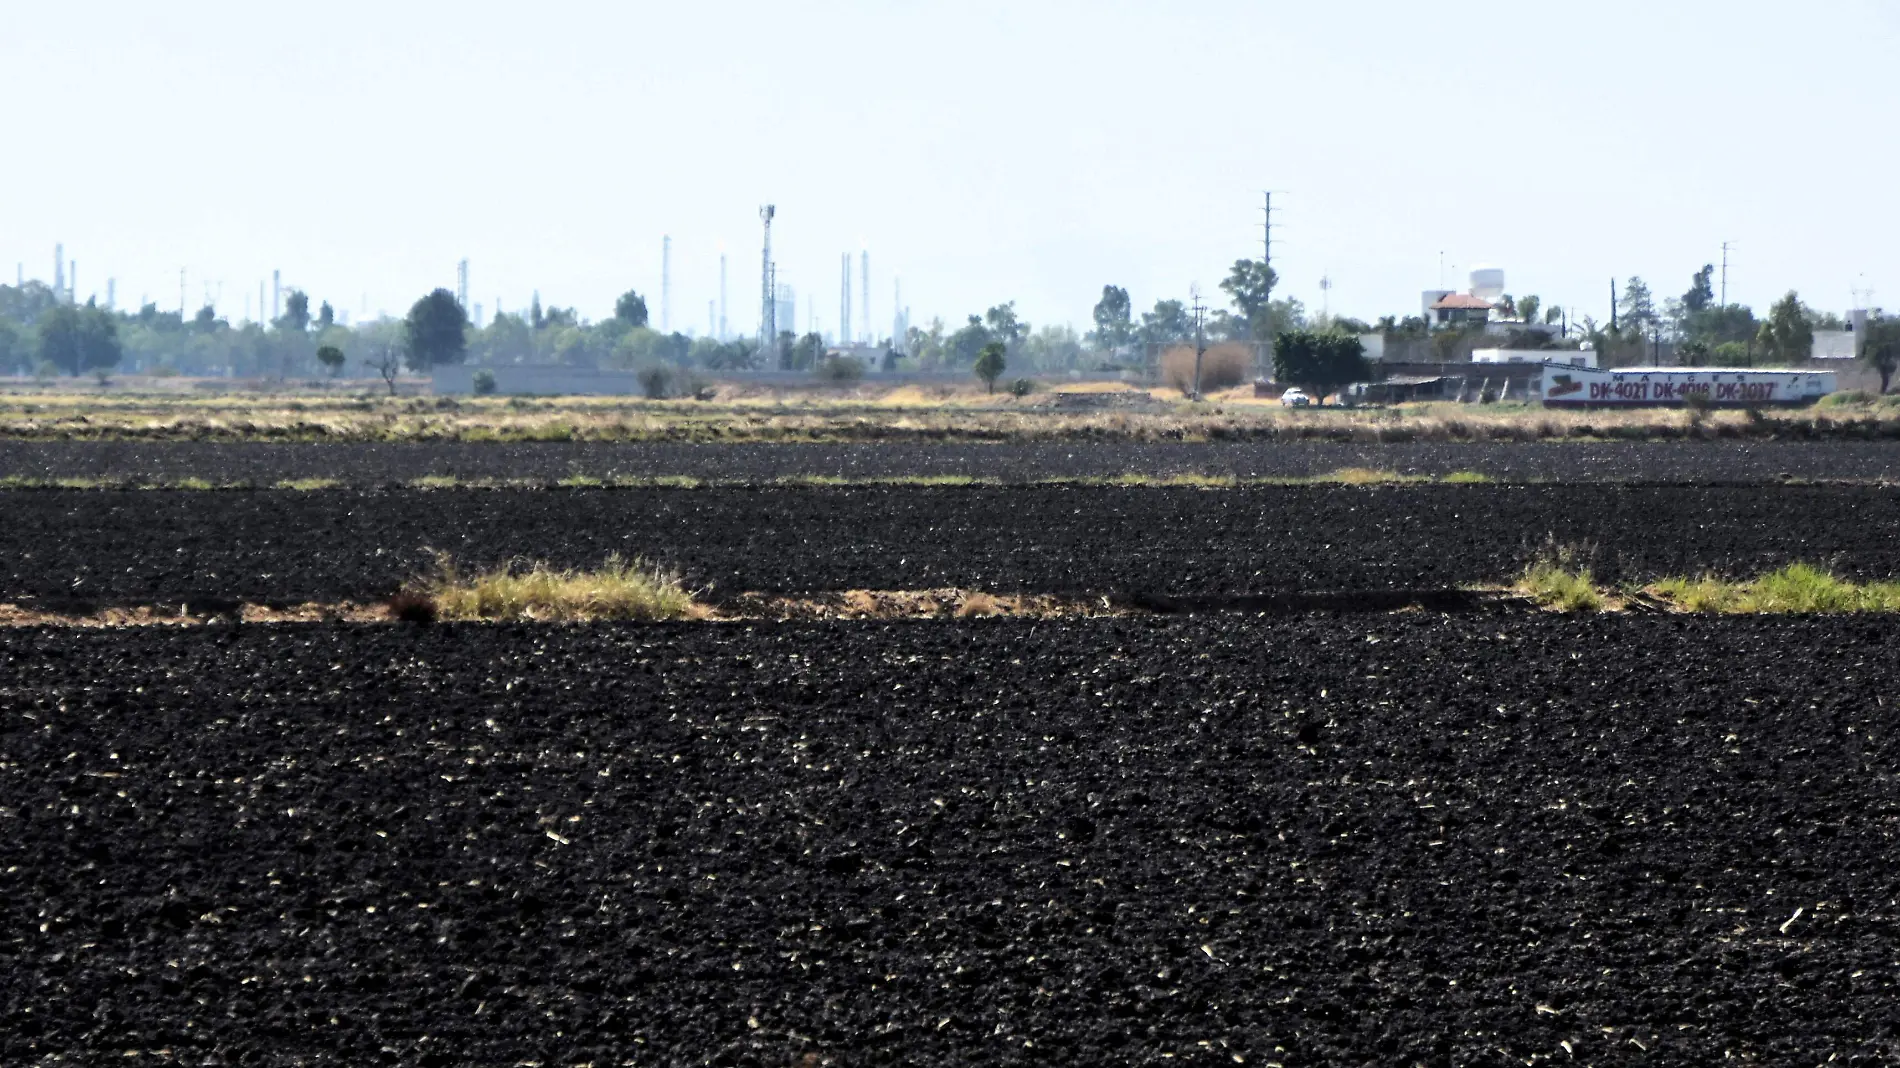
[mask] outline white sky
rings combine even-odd
[[[835,329],[842,252],[872,251],[874,324],[888,332],[894,274],[918,323],[1014,299],[1029,321],[1086,323],[1103,283],[1127,286],[1140,309],[1199,284],[1212,300],[1231,260],[1257,254],[1260,190],[1278,190],[1276,261],[1286,290],[1318,308],[1322,274],[1333,278],[1332,310],[1368,318],[1417,312],[1419,292],[1485,262],[1507,268],[1511,289],[1604,317],[1610,278],[1642,274],[1661,299],[1734,240],[1730,297],[1762,307],[1791,287],[1819,308],[1845,309],[1856,286],[1900,306],[1900,219],[1890,196],[1900,154],[1900,5],[1890,0],[1604,0],[1449,6],[1402,0],[1131,2],[1068,0],[921,2],[332,2],[319,5],[8,0],[0,26],[0,83],[11,102],[0,174],[0,262],[50,280],[56,240],[78,261],[81,299],[116,276],[120,302],[176,307],[181,265],[196,309],[207,278],[222,281],[221,312],[238,319],[270,270],[342,308],[399,311],[472,259],[471,301],[521,308],[531,293],[599,318],[622,289],[639,288],[659,316],[661,235],[674,237],[672,327],[705,329],[722,246],[730,253],[730,325],[748,334],[758,321],[758,205],[776,202],[779,274]]]

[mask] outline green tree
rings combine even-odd
[[[1156,303],[1153,312],[1143,313],[1140,334],[1141,341],[1151,344],[1166,344],[1184,341],[1193,333],[1193,323],[1183,302],[1176,300],[1161,300]]]
[[[1791,291],[1771,307],[1768,318],[1762,322],[1758,330],[1757,339],[1765,354],[1771,361],[1785,364],[1805,360],[1811,356],[1813,347],[1813,326],[1808,311],[1802,304],[1796,292]]]
[[[1518,299],[1516,303],[1516,310],[1522,322],[1529,324],[1538,322],[1537,316],[1542,304],[1540,296],[1532,294]]]
[[[317,349],[316,358],[328,371],[331,377],[336,377],[340,372],[345,362],[345,355],[341,349],[332,345],[324,345]]]
[[[1865,326],[1865,334],[1862,340],[1862,360],[1880,375],[1880,392],[1886,394],[1895,371],[1900,369],[1900,319],[1877,317],[1868,320]]]
[[[1364,347],[1356,336],[1302,330],[1283,332],[1275,338],[1273,361],[1276,381],[1300,387],[1322,402],[1325,397],[1348,385],[1369,380],[1373,374],[1364,354]]]
[[[992,341],[982,347],[973,365],[973,372],[985,381],[987,392],[993,392],[995,382],[1006,369],[1006,346],[1000,342]]]
[[[470,347],[477,362],[487,364],[524,363],[532,361],[533,348],[528,323],[522,316],[498,312],[488,326],[476,332]]]
[[[335,312],[332,306],[327,300],[321,303],[317,319],[317,324],[319,332],[327,330],[335,324]]]
[[[949,336],[946,341],[947,354],[953,366],[972,366],[985,346],[996,340],[980,318],[971,314],[966,325]]]
[[[792,368],[796,370],[811,370],[817,367],[825,352],[826,346],[822,336],[813,331],[798,338],[792,349]]]
[[[206,305],[199,310],[194,317],[191,325],[194,332],[201,334],[215,333],[220,324],[214,308],[210,305]]]
[[[1131,301],[1126,289],[1113,285],[1104,285],[1102,297],[1092,310],[1095,329],[1087,338],[1096,348],[1110,349],[1129,344],[1134,336]]]
[[[280,330],[301,334],[307,332],[311,319],[308,297],[303,291],[292,289],[284,300],[284,312],[276,324]]]
[[[1029,331],[1029,324],[1018,317],[1015,309],[1015,305],[1013,301],[991,308],[985,313],[984,324],[992,337],[1003,342],[1006,346],[1013,349],[1022,341]]]
[[[466,317],[454,294],[445,289],[438,288],[414,304],[404,321],[405,350],[409,367],[419,373],[427,373],[436,365],[462,362],[466,354]]]
[[[1657,324],[1658,318],[1650,289],[1640,277],[1631,277],[1625,285],[1624,292],[1618,304],[1621,326],[1625,333],[1644,334]]]
[[[649,315],[647,305],[643,297],[635,291],[629,290],[621,295],[615,302],[615,318],[631,327],[644,327],[648,325]]]
[[[0,374],[9,374],[28,366],[26,347],[22,340],[20,328],[10,319],[0,317]]]
[[[51,308],[41,315],[38,322],[40,360],[64,373],[77,376],[83,369],[82,349],[80,338],[80,319],[78,307],[62,303]]]
[[[39,319],[40,358],[61,371],[75,376],[90,370],[101,370],[118,365],[123,356],[123,348],[117,333],[117,317],[89,301],[84,307],[61,303],[49,309]]]
[[[1714,305],[1715,297],[1712,281],[1715,269],[1714,265],[1705,265],[1702,269],[1694,274],[1691,288],[1681,298],[1682,307],[1691,315],[1702,313]]]
[[[1263,260],[1240,259],[1234,262],[1228,277],[1219,284],[1241,315],[1250,325],[1256,338],[1271,337],[1272,292],[1277,284],[1277,273]]]

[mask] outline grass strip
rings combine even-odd
[[[398,615],[414,619],[429,618],[453,621],[499,621],[584,622],[614,620],[659,621],[698,617],[703,609],[676,575],[634,560],[611,556],[599,569],[555,569],[544,563],[512,565],[472,575],[463,575],[446,555],[439,555],[437,575],[413,585],[391,605]]]

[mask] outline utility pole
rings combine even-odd
[[[1611,319],[1610,324],[1612,333],[1616,333],[1618,322],[1617,279],[1611,278],[1610,285]]]

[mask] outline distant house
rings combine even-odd
[[[1432,324],[1439,326],[1459,325],[1488,322],[1495,308],[1493,304],[1473,295],[1451,292],[1440,297],[1428,306]]]

